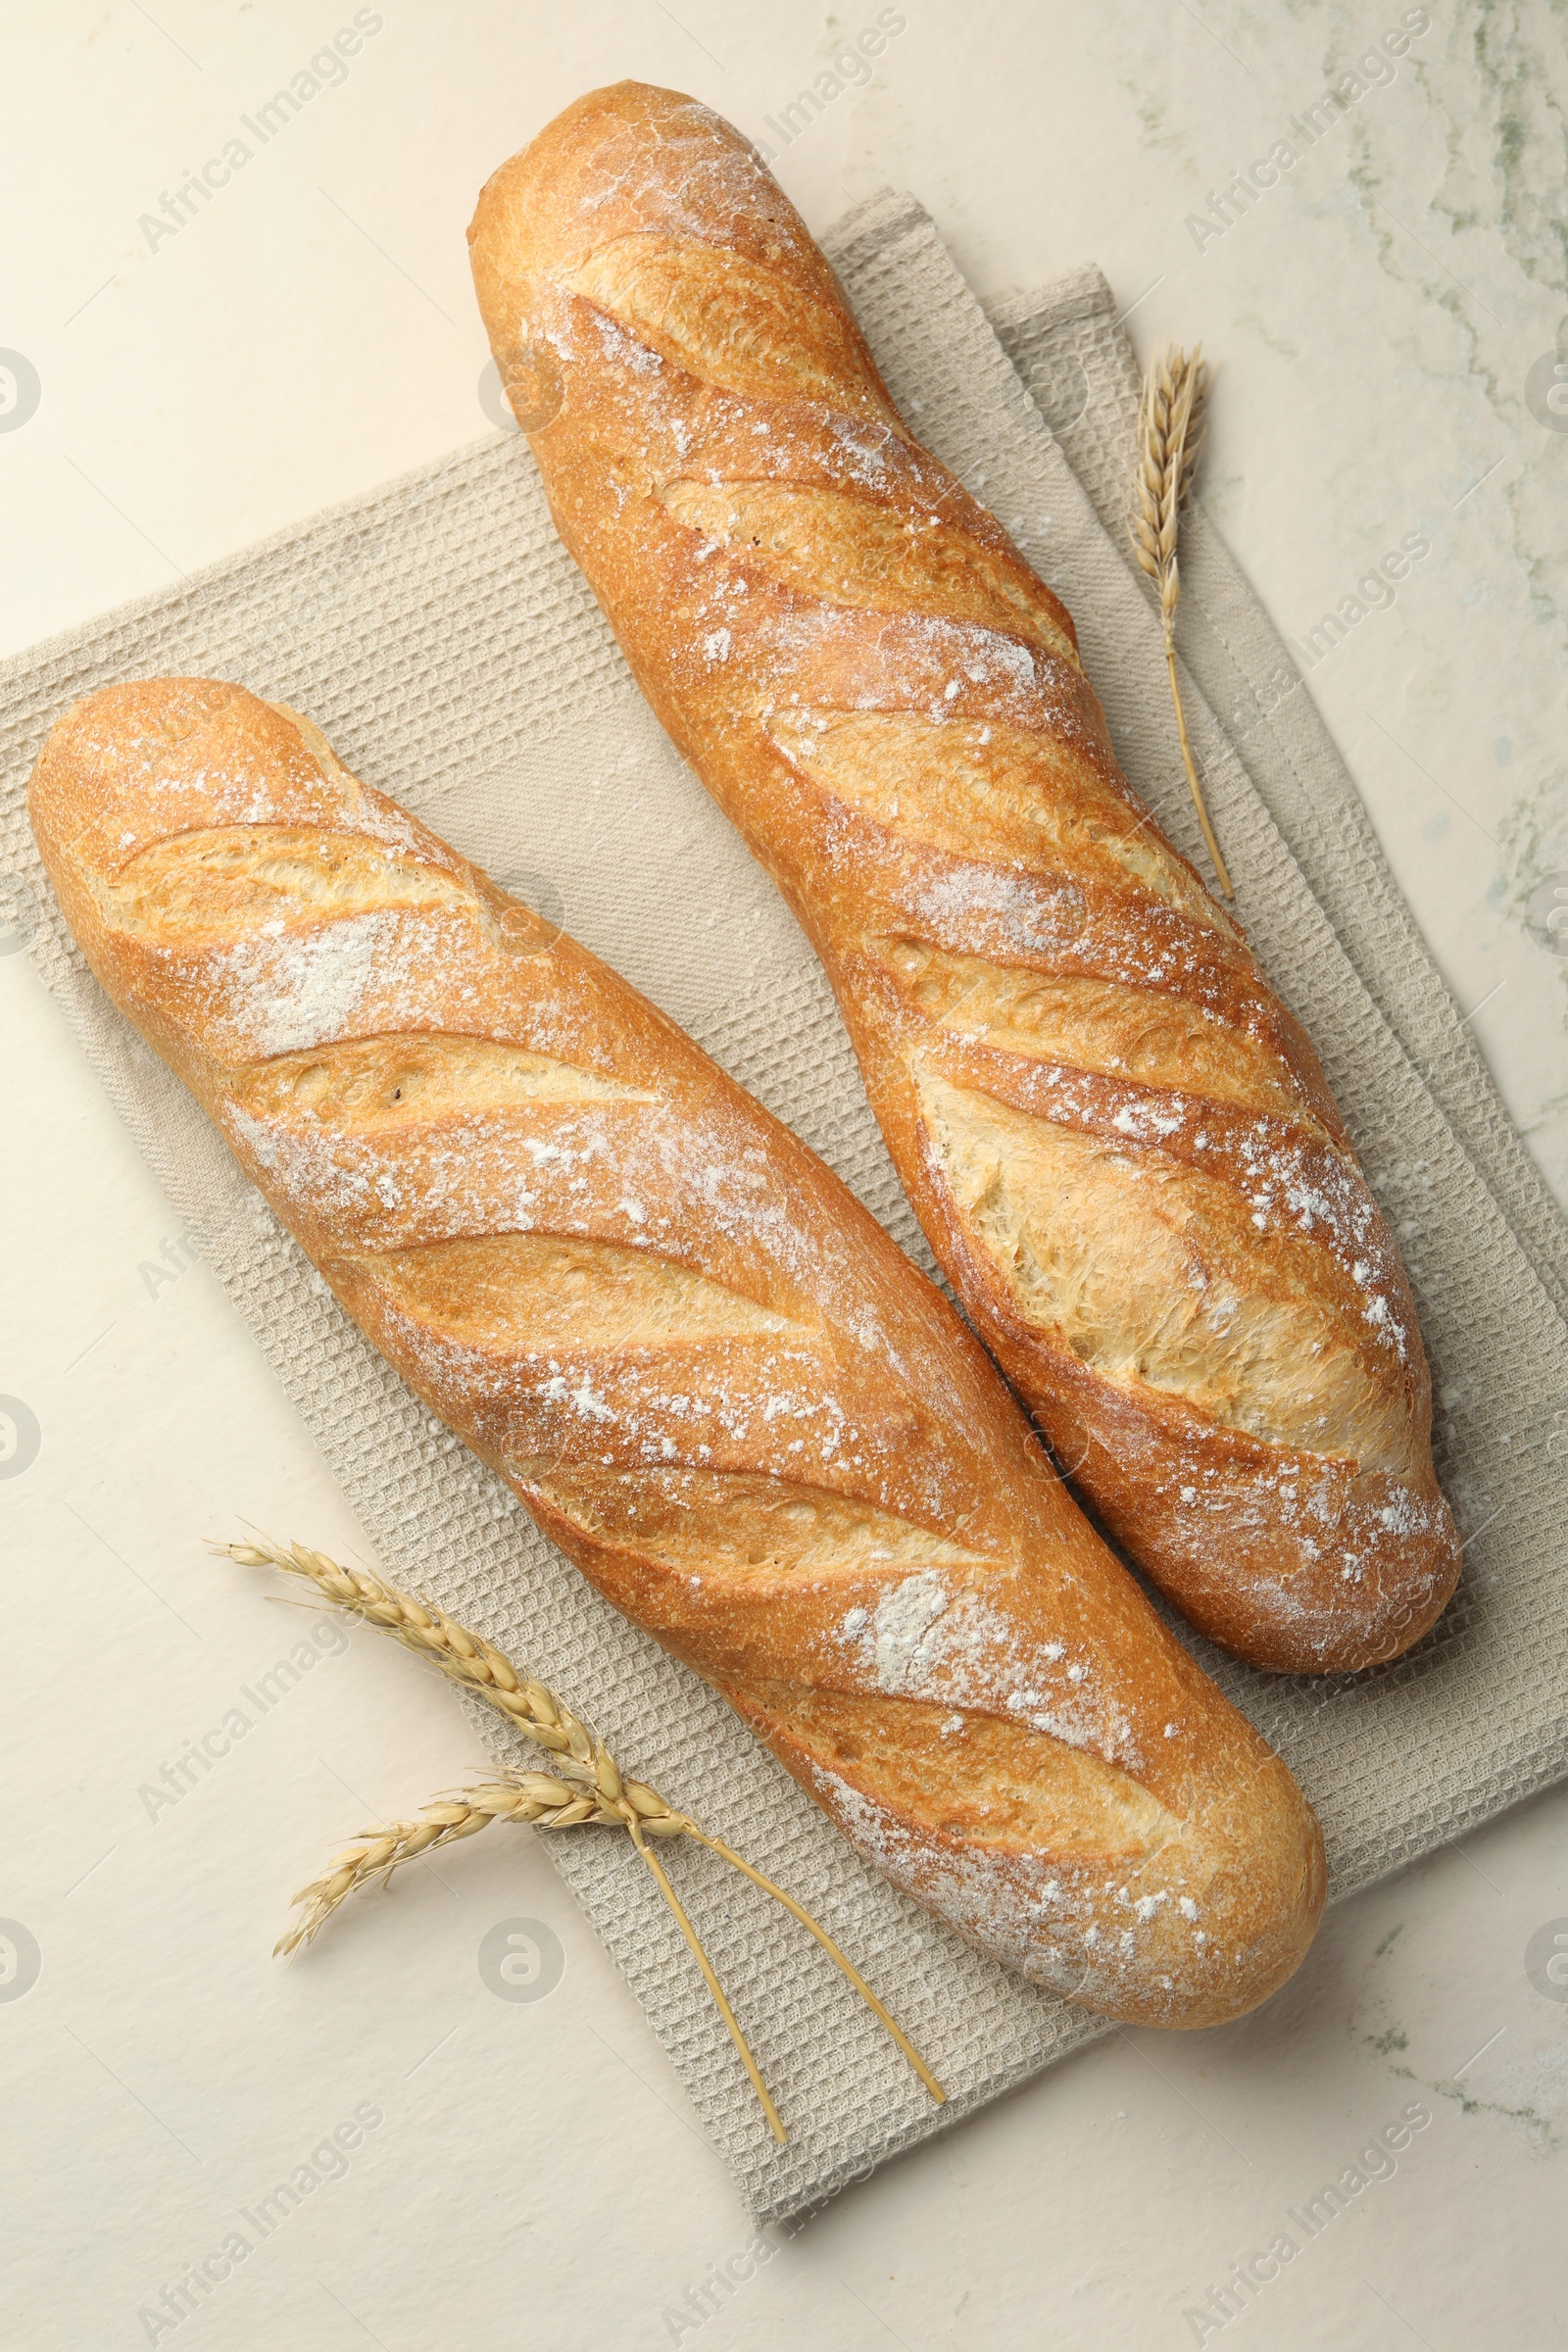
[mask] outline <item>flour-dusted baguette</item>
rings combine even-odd
[[[709,109],[671,92],[624,82],[575,103],[487,183],[469,232],[476,288],[495,355],[539,463],[560,531],[596,592],[655,710],[793,904],[831,974],[884,1135],[934,1250],[989,1345],[1103,1521],[1199,1627],[1255,1664],[1303,1671],[1359,1667],[1401,1651],[1434,1622],[1458,1575],[1458,1542],[1431,1466],[1429,1379],[1405,1275],[1305,1036],[1269,989],[1236,927],[1123,782],[1066,613],[989,514],[907,432],[820,253],[752,148]]]
[[[612,1602],[717,1686],[869,1861],[981,1946],[1063,1994],[1122,2019],[1200,2026],[1248,2010],[1292,1972],[1314,1933],[1325,1885],[1318,1827],[1288,1771],[1170,1637],[1064,1493],[1016,1406],[961,1321],[829,1171],[648,1002],[340,765],[311,723],[230,685],[184,679],[111,687],[74,708],[52,731],[30,785],[33,829],[69,920],[104,988],[185,1082],[341,1299],[427,1404],[506,1478],[540,1523]]]

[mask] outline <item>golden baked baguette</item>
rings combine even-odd
[[[230,685],[179,678],[106,688],[53,729],[30,784],[31,822],[82,952],[110,996],[187,1084],[339,1298],[426,1403],[501,1474],[601,1592],[720,1690],[868,1860],[975,1942],[1038,1982],[1122,2020],[1202,2026],[1248,2010],[1292,1972],[1313,1935],[1325,1886],[1318,1826],[1284,1765],[1204,1678],[1071,1503],[1014,1402],[958,1317],[826,1168],[646,1000],[340,765],[311,723]]]
[[[830,972],[884,1136],[933,1249],[977,1327],[1102,1520],[1200,1629],[1255,1664],[1299,1671],[1356,1668],[1405,1649],[1437,1617],[1457,1579],[1458,1540],[1431,1465],[1429,1378],[1406,1278],[1305,1036],[1270,990],[1238,928],[1157,830],[1121,776],[1065,611],[994,520],[907,431],[805,224],[739,133],[694,100],[628,81],[581,99],[490,179],[469,232],[479,306],[557,518],[660,718],[790,900]]]

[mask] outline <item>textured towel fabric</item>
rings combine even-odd
[[[920,1263],[931,1265],[875,1131],[828,988],[793,918],[653,722],[586,588],[556,541],[525,443],[503,434],[10,662],[0,676],[0,865],[16,923],[140,1148],[270,1360],[392,1574],[436,1599],[570,1695],[623,1760],[788,1886],[845,1944],[951,2091],[940,2113],[816,1946],[709,1853],[677,1847],[667,1858],[791,2131],[777,2149],[679,1936],[626,1841],[589,1832],[548,1849],[630,1983],[756,2216],[792,2215],[1106,2030],[977,1955],[870,1874],[714,1695],[607,1607],[531,1527],[506,1490],[434,1423],[364,1340],[238,1172],[203,1116],[97,991],[53,903],[25,827],[24,782],[49,724],[71,701],[113,679],[176,671],[232,678],[311,713],[346,760],[612,962],[829,1159]],[[1562,1228],[1390,879],[1351,785],[1266,618],[1211,530],[1195,514],[1186,540],[1182,619],[1192,733],[1249,930],[1272,978],[1310,1031],[1407,1256],[1440,1395],[1439,1464],[1468,1539],[1462,1592],[1416,1653],[1385,1670],[1321,1682],[1262,1677],[1192,1645],[1294,1765],[1322,1819],[1338,1893],[1367,1884],[1568,1771],[1568,1252]],[[1170,721],[1156,615],[1123,543],[1137,369],[1098,271],[982,313],[916,205],[889,195],[858,210],[828,246],[896,395],[919,430],[998,514],[1071,609],[1126,771],[1182,848],[1202,862]],[[497,1756],[528,1754],[478,1708],[473,1721]]]

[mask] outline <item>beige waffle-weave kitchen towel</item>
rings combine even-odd
[[[10,662],[0,674],[0,869],[19,928],[138,1143],[277,1372],[392,1574],[413,1583],[542,1672],[602,1727],[619,1756],[792,1888],[845,1943],[952,2091],[941,2114],[814,1945],[708,1853],[678,1849],[668,1858],[791,2131],[777,2150],[686,1951],[625,1841],[586,1836],[548,1848],[627,1978],[756,2215],[795,2214],[1105,2030],[979,1957],[867,1872],[714,1695],[608,1608],[377,1358],[237,1171],[200,1112],[99,994],[55,909],[24,824],[24,783],[47,727],[70,701],[115,678],[180,671],[232,678],[310,712],[345,760],[619,967],[824,1154],[920,1261],[930,1265],[872,1124],[828,989],[794,920],[651,719],[585,587],[556,541],[525,442],[504,433]],[[1382,1671],[1311,1684],[1254,1675],[1194,1644],[1221,1683],[1287,1754],[1322,1817],[1338,1892],[1368,1883],[1568,1771],[1568,1348],[1565,1234],[1389,877],[1350,783],[1269,624],[1212,532],[1195,515],[1183,569],[1190,725],[1248,927],[1274,981],[1308,1027],[1406,1253],[1441,1396],[1438,1457],[1468,1541],[1462,1592],[1415,1654]],[[1125,769],[1189,855],[1200,852],[1172,732],[1157,621],[1123,543],[1137,368],[1097,271],[983,315],[916,205],[889,195],[854,214],[828,244],[893,390],[919,430],[998,514],[1071,610]]]

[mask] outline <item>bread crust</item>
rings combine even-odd
[[[1455,1586],[1460,1546],[1431,1463],[1429,1378],[1407,1280],[1305,1035],[1270,990],[1238,927],[1160,833],[1122,778],[1066,612],[994,520],[903,423],[821,254],[754,151],[721,118],[682,95],[626,81],[579,100],[486,183],[469,233],[478,302],[564,540],[587,575],[657,714],[789,899],[831,975],[885,1139],[933,1249],[989,1347],[1103,1524],[1201,1631],[1255,1665],[1305,1672],[1355,1669],[1399,1653],[1430,1628]]]
[[[183,1080],[344,1304],[427,1404],[490,1465],[605,1595],[720,1690],[868,1860],[979,1945],[1041,1984],[1124,2021],[1205,2026],[1251,2007],[1292,1972],[1312,1936],[1324,1894],[1321,1836],[1291,1775],[1174,1641],[1069,1499],[985,1353],[950,1306],[818,1160],[630,987],[340,765],[311,723],[225,683],[174,679],[110,687],[72,710],[51,732],[29,787],[33,830],[69,920],[105,991]]]

